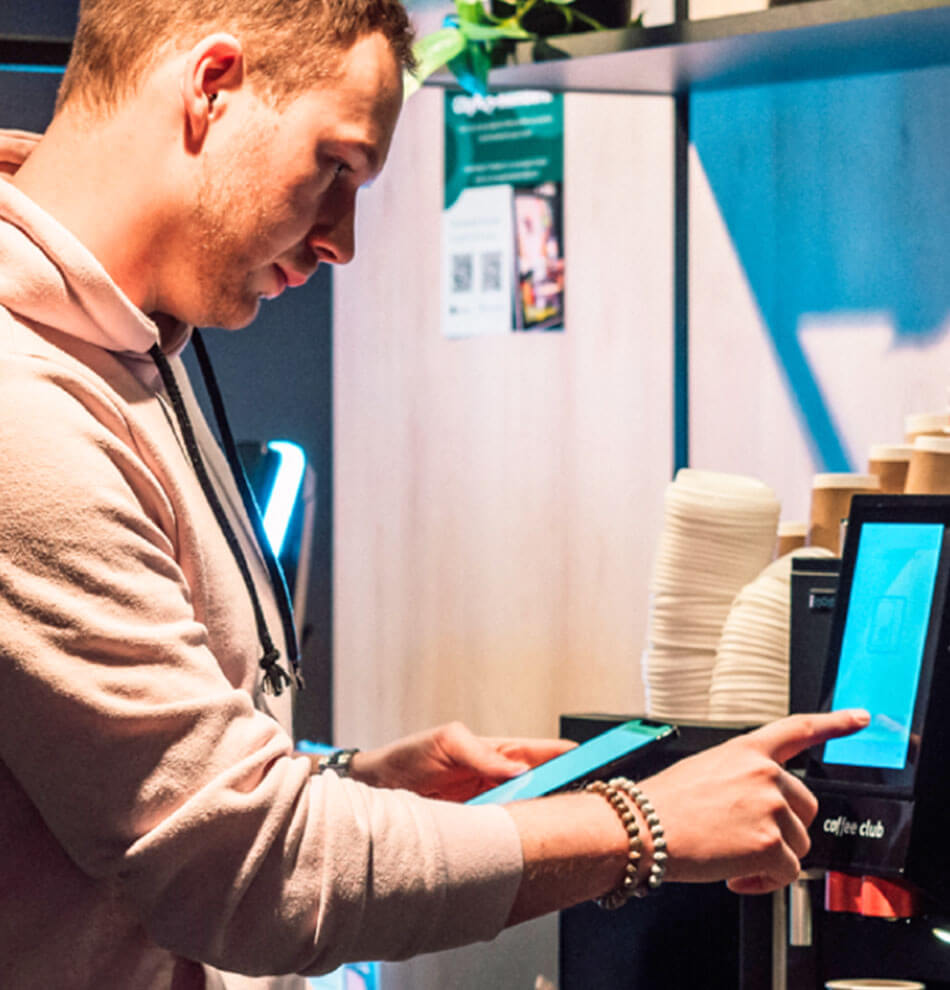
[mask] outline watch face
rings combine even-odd
[[[350,776],[352,760],[354,755],[360,751],[356,748],[348,748],[350,749],[337,750],[319,759],[320,771],[331,770],[339,776],[344,777]]]

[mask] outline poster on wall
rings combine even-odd
[[[482,96],[445,93],[445,180],[442,231],[442,334],[453,337],[528,331],[562,331],[564,326],[565,271],[563,237],[563,95],[539,91],[510,91]]]

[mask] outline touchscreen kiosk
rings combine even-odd
[[[950,497],[859,495],[852,500],[824,679],[824,709],[860,707],[870,711],[870,726],[851,736],[829,741],[810,755],[805,780],[819,799],[819,811],[811,828],[812,848],[806,865],[904,878],[926,891],[944,896],[950,892],[950,844],[945,840],[950,822],[950,636],[950,611],[947,600],[950,563]]]

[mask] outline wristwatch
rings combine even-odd
[[[357,747],[341,749],[319,756],[317,762],[318,774],[330,769],[340,777],[351,777],[351,765],[354,755],[360,751]]]

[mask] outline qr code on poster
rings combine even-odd
[[[469,253],[464,254],[453,254],[451,260],[451,279],[452,291],[456,293],[471,292],[473,287],[473,256]]]
[[[481,288],[483,292],[496,292],[502,289],[502,255],[500,251],[493,251],[481,253]]]

